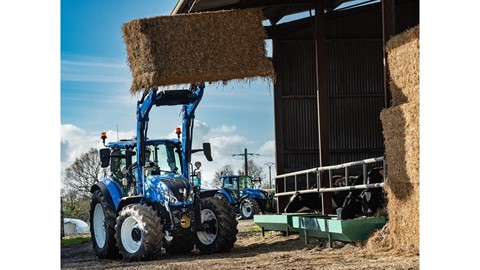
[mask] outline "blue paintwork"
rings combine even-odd
[[[118,148],[123,149],[136,147],[137,145],[137,141],[135,140],[127,140],[129,141],[109,142],[106,146],[109,148]],[[146,141],[146,145],[161,144],[167,143],[169,142],[176,145],[180,144],[180,140],[176,139],[150,139]]]
[[[217,193],[223,194],[231,204],[234,204],[238,202],[238,198],[235,199],[229,192],[224,189],[220,189]]]
[[[185,101],[180,99],[174,100],[166,98],[162,100],[163,95],[152,90],[143,98],[143,102],[137,102],[137,153],[138,159],[137,173],[138,177],[137,182],[138,184],[137,189],[141,195],[143,191],[143,184],[145,180],[143,164],[144,154],[141,152],[144,151],[145,140],[147,133],[146,126],[149,119],[148,115],[155,103],[165,105],[183,105],[182,112],[183,112],[182,129],[182,173],[188,183],[189,175],[189,159],[193,134],[193,121],[195,116],[194,112],[202,98],[205,86],[205,83],[200,83],[194,91],[188,94],[189,103],[185,104]]]
[[[255,199],[260,200],[266,200],[269,198],[259,189],[245,188],[240,192],[240,196],[242,197],[246,197]]]
[[[98,185],[99,183],[103,183],[108,190],[108,192],[111,197],[115,207],[116,210],[122,197],[124,197],[124,195],[122,187],[116,182],[112,179],[108,177],[100,180],[97,184]]]
[[[228,189],[231,190],[239,195],[239,199],[240,201],[246,198],[254,199],[258,202],[260,207],[263,211],[267,210],[267,203],[269,199],[268,193],[262,189],[254,188],[244,188],[241,190]],[[237,182],[236,186],[239,188],[240,183],[239,182],[240,175],[231,174],[221,176],[222,180],[222,186],[224,182],[223,178],[232,178]],[[236,203],[231,197],[225,189],[225,186],[218,192],[225,195],[232,205],[235,205]]]
[[[182,162],[182,171],[185,178],[188,179],[190,174],[189,171],[189,160],[192,142],[193,134],[193,124],[195,116],[195,111],[197,107],[203,96],[205,85],[204,83],[200,83],[197,89],[189,96],[194,102],[187,104],[183,105],[182,112],[183,112],[182,129],[182,145],[184,146],[182,149],[182,156],[185,160],[185,162]]]
[[[147,203],[159,202],[166,206],[181,206],[185,207],[193,204],[194,192],[189,180],[189,162],[193,133],[193,122],[195,115],[195,111],[203,96],[205,86],[204,82],[196,85],[195,91],[187,92],[182,92],[183,95],[177,99],[175,95],[169,95],[164,92],[154,90],[150,90],[137,104],[137,139],[108,143],[106,147],[111,148],[129,149],[136,148],[137,164],[136,172],[137,188],[137,195],[144,196]],[[173,173],[164,175],[151,175],[146,177],[144,174],[144,153],[145,145],[164,143],[168,142],[181,147],[182,151],[181,159],[182,167],[182,175]],[[149,118],[149,113],[153,106],[161,106],[163,105],[183,105],[182,110],[183,115],[182,126],[182,140],[176,139],[159,139],[147,140],[147,129]],[[118,208],[121,199],[127,195],[123,193],[123,188],[111,178],[105,178],[100,181],[106,186],[116,208]],[[178,190],[171,190],[167,184],[171,186],[173,182],[167,181],[176,181],[178,187],[178,180],[184,181],[183,185],[187,191],[187,198],[183,201],[178,201],[174,194],[174,191],[178,194]]]
[[[161,175],[153,175],[147,176],[146,181],[146,196],[147,202],[159,202],[164,205],[168,204],[170,206],[181,206],[185,207],[193,204],[193,188],[187,180],[187,185],[188,195],[192,195],[192,200],[190,201],[186,200],[185,202],[171,202],[170,199],[174,197],[174,193],[164,182],[171,178],[176,177],[182,177],[182,175],[171,173],[173,174]]]

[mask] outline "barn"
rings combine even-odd
[[[223,10],[257,8],[262,10],[265,18],[264,25],[272,45],[272,61],[275,69],[274,100],[276,154],[276,165],[277,175],[319,167],[383,156],[385,149],[380,112],[391,105],[392,96],[390,88],[385,46],[391,37],[415,26],[419,25],[419,0],[350,1],[340,0],[224,0],[220,1],[206,0],[179,0],[171,14],[176,14]],[[292,189],[293,182],[277,181],[276,192],[281,193]],[[322,210],[327,213],[333,213],[330,196],[323,196]],[[287,206],[290,196],[279,196],[278,203],[280,213]],[[309,179],[296,179],[296,189],[309,188]],[[328,185],[328,178],[324,176],[322,184]]]

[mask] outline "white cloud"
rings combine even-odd
[[[259,148],[258,153],[261,155],[271,155],[273,156],[275,152],[275,141],[273,140],[271,140],[266,142]]]
[[[62,124],[61,129],[61,175],[63,180],[64,170],[74,162],[76,158],[80,157],[80,155],[87,152],[91,147],[99,149],[104,147],[101,138],[101,134],[98,133],[88,132],[72,124]],[[107,135],[106,144],[109,141],[116,141],[117,139],[128,139],[136,135],[134,131],[118,132],[118,137],[116,131],[108,130]]]
[[[231,133],[236,130],[236,126],[221,125],[215,128],[210,128],[206,122],[195,119],[194,140],[193,148],[201,148],[203,142],[209,142],[211,146],[213,161],[209,162],[201,152],[192,155],[192,163],[199,160],[203,164],[201,169],[204,188],[214,188],[211,184],[216,171],[225,165],[230,164],[236,171],[243,166],[244,160],[242,156],[233,157],[232,154],[242,154],[245,148],[249,147],[248,152],[252,152],[259,155],[251,156],[257,165],[265,167],[264,172],[268,173],[268,167],[263,165],[267,162],[274,162],[275,154],[275,144],[273,140],[267,141],[256,150],[252,145],[253,143],[246,137],[237,134],[217,135],[219,131],[227,133]],[[62,158],[61,163],[62,177],[66,168],[71,165],[81,154],[86,152],[92,147],[100,149],[103,145],[100,138],[100,134],[88,132],[72,124],[62,124],[61,147]],[[110,130],[107,133],[107,138],[106,142],[132,138],[136,135],[134,130],[130,131],[119,131],[118,136],[116,131]],[[176,138],[175,130],[173,130],[164,138]],[[272,166],[272,178],[275,174],[275,168]]]
[[[217,133],[231,133],[237,130],[237,127],[234,125],[229,126],[227,125],[222,125],[217,127],[216,127],[212,129],[212,132]]]

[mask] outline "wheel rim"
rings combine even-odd
[[[242,203],[242,207],[241,208],[243,216],[248,217],[250,217],[252,214],[252,209],[253,211],[252,207],[253,208],[250,202],[244,201],[246,202]]]
[[[103,209],[103,208],[99,202],[95,206],[94,210],[93,219],[93,223],[94,235],[96,243],[99,248],[103,248],[105,244],[106,240],[105,216]]]
[[[138,251],[140,247],[141,243],[141,229],[136,219],[132,217],[127,217],[129,218],[126,218],[122,225],[121,230],[121,238],[122,244],[126,251],[130,253],[134,253]]]
[[[201,212],[201,219],[202,223],[207,222],[211,223],[213,226],[208,229],[210,230],[202,231],[197,231],[197,236],[198,238],[203,244],[208,245],[214,242],[217,236],[218,231],[217,226],[217,219],[214,213],[209,209],[203,209]]]

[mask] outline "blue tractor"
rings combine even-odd
[[[272,194],[274,194],[273,190],[264,190],[255,187],[254,182],[250,176],[229,174],[221,176],[221,189],[214,196],[228,202],[232,207],[236,213],[238,219],[251,219],[255,215],[270,212],[276,212],[275,201]]]
[[[201,83],[196,83],[186,90],[177,90],[161,91],[154,89],[145,92],[137,104],[137,134],[136,139],[109,143],[100,152],[102,167],[110,167],[110,176],[102,179],[91,187],[92,198],[90,209],[90,223],[93,248],[97,257],[101,259],[122,258],[127,261],[149,260],[165,252],[174,253],[187,253],[196,248],[203,254],[207,254],[227,251],[233,248],[238,230],[235,215],[228,204],[214,197],[214,191],[201,192],[200,187],[193,184],[197,175],[191,174],[193,167],[190,161],[192,153],[203,151],[207,159],[211,162],[210,145],[205,142],[202,149],[191,149],[192,141],[194,113],[202,97],[205,85]],[[149,112],[155,106],[182,105],[182,129],[177,129],[178,138],[161,140],[147,139]],[[102,138],[105,144],[106,135],[102,133]],[[197,161],[196,168],[201,165]],[[149,158],[146,153],[151,153]]]

